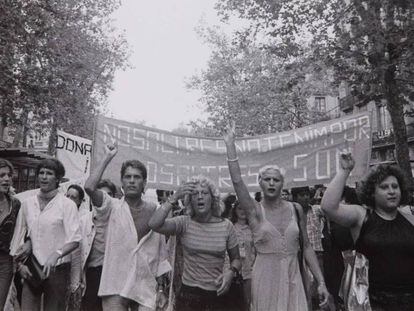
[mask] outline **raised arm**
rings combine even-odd
[[[177,205],[179,200],[183,199],[187,195],[191,195],[195,188],[195,184],[192,182],[188,182],[183,184],[176,190],[172,196],[167,199],[160,207],[156,209],[149,221],[148,224],[151,229],[159,233],[167,235],[172,235],[176,234],[176,223],[172,220],[167,218],[173,206]]]
[[[105,156],[103,160],[99,164],[98,168],[90,173],[90,175],[86,181],[84,186],[85,192],[89,195],[94,206],[101,207],[103,202],[103,193],[97,189],[98,184],[101,179],[104,172],[106,168],[110,162],[118,152],[117,146],[113,145],[105,145]]]
[[[223,136],[226,145],[227,153],[227,161],[232,182],[239,201],[240,205],[245,211],[248,218],[250,224],[253,225],[257,221],[256,206],[256,202],[250,195],[247,187],[242,179],[240,166],[238,162],[238,158],[235,143],[235,124],[233,121],[232,124],[227,127],[226,132]]]
[[[355,164],[354,160],[351,154],[341,154],[340,161],[340,166],[337,173],[329,184],[323,196],[321,203],[321,208],[329,219],[341,225],[349,228],[354,227],[361,223],[364,217],[364,211],[362,207],[358,205],[346,205],[340,203],[345,185],[346,185],[346,181]]]

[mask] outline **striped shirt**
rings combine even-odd
[[[220,287],[214,282],[223,272],[224,263],[226,251],[233,248],[238,245],[237,237],[233,225],[229,220],[225,219],[219,222],[207,223],[200,223],[192,220],[190,216],[179,216],[170,219],[175,222],[177,235],[181,240],[183,247],[184,268],[183,270],[182,281],[186,286],[198,287],[207,290],[215,291]]]

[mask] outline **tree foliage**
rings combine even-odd
[[[238,133],[244,135],[253,135],[287,130],[303,126],[326,118],[326,114],[309,108],[308,101],[310,96],[318,93],[329,94],[331,90],[326,67],[319,63],[311,62],[307,55],[287,58],[264,45],[250,29],[237,32],[232,39],[221,33],[218,29],[208,28],[200,30],[200,35],[205,39],[206,43],[211,45],[213,52],[208,64],[208,69],[192,77],[188,83],[188,87],[203,91],[201,100],[209,117],[206,121],[198,121],[191,123],[195,132],[205,135],[219,135],[220,129],[224,128],[230,119],[235,120],[238,125]]]
[[[217,9],[225,20],[235,15],[249,21],[249,29],[251,33],[261,33],[265,39],[263,47],[282,58],[291,59],[307,55],[310,61],[318,61],[333,69],[336,83],[347,81],[351,87],[351,93],[363,104],[373,100],[379,104],[385,100],[393,124],[397,159],[399,164],[411,179],[412,179],[404,115],[412,112],[414,70],[413,48],[414,42],[414,2],[406,0],[251,0],[224,0],[217,3]]]
[[[7,125],[18,129],[24,127],[40,131],[57,127],[77,135],[91,138],[93,117],[104,105],[107,94],[111,87],[115,70],[125,67],[128,53],[126,41],[111,25],[110,15],[119,5],[118,0],[25,0],[21,1],[1,0],[0,5],[0,98],[3,127]]]

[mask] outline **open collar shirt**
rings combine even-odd
[[[138,234],[128,204],[124,199],[115,199],[104,193],[103,205],[99,209],[103,212],[108,209],[110,210],[109,220],[106,235],[106,244],[103,268],[98,296],[117,295],[133,300],[146,307],[155,310],[156,286],[157,286],[156,277],[170,271],[171,267],[167,259],[168,255],[164,236],[157,233],[152,230],[138,241]]]
[[[44,265],[51,254],[61,248],[66,244],[72,242],[78,242],[81,240],[80,225],[77,207],[73,201],[65,197],[62,193],[58,193],[45,207],[43,210],[40,209],[37,194],[23,201],[17,221],[14,235],[12,243],[17,246],[23,242],[22,236],[24,237],[26,231],[32,243],[32,252],[42,266]],[[69,254],[59,259],[58,265],[71,261],[71,256]],[[13,248],[10,253],[13,255]]]

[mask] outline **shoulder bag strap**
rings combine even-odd
[[[300,251],[303,252],[303,242],[302,229],[300,223],[300,217],[299,212],[297,206],[298,203],[292,202],[292,206],[293,205],[296,217],[297,225],[298,223],[299,233],[299,237]]]
[[[414,215],[401,212],[399,212],[402,216],[414,226]]]

